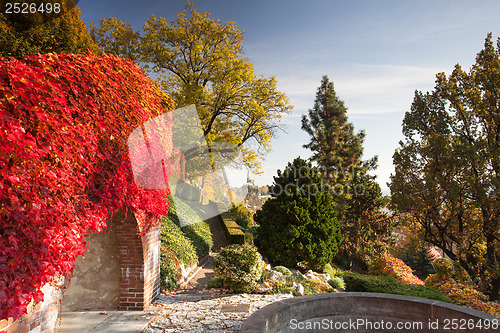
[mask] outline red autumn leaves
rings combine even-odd
[[[137,67],[127,60],[112,56],[49,54],[28,56],[21,60],[0,58],[0,270],[0,319],[21,317],[32,299],[39,302],[44,297],[40,290],[44,284],[71,273],[76,259],[85,249],[84,238],[88,231],[99,232],[105,227],[107,217],[125,204],[147,216],[145,225],[140,226],[143,233],[156,220],[152,217],[167,211],[165,196],[169,190],[143,190],[134,185],[128,156],[127,139],[133,129],[150,119],[173,109],[173,102],[148,80]]]

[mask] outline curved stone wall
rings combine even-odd
[[[387,294],[348,292],[350,293],[332,293],[320,294],[291,298],[268,305],[252,314],[244,323],[241,332],[354,332],[358,333],[369,332],[427,332],[431,333],[448,332],[499,332],[500,318],[482,312],[451,304],[422,298]]]

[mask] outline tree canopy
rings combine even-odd
[[[8,58],[12,57],[17,58],[21,58],[25,55],[29,54],[46,53],[77,53],[96,52],[100,49],[94,42],[90,36],[85,24],[80,18],[81,11],[76,6],[73,0],[34,0],[29,2],[37,5],[37,11],[33,13],[26,14],[20,13],[0,13],[0,56]],[[54,4],[60,4],[60,11],[55,9]],[[47,4],[51,5],[49,14]],[[38,11],[41,5],[44,11]]]
[[[248,58],[243,57],[243,32],[239,30],[233,22],[223,24],[205,12],[200,13],[193,8],[193,4],[188,2],[184,11],[179,13],[177,20],[169,23],[165,18],[158,18],[153,15],[144,25],[142,36],[132,30],[130,26],[114,18],[102,19],[98,27],[93,27],[90,32],[103,51],[131,58],[152,74],[166,92],[172,96],[178,107],[195,104],[200,117],[203,133],[210,147],[212,142],[225,142],[239,148],[242,153],[242,162],[255,171],[260,169],[259,159],[269,151],[271,139],[281,127],[279,121],[282,115],[290,111],[292,107],[283,93],[277,90],[277,80],[273,77],[255,76],[253,67]],[[186,161],[191,157],[187,154]]]
[[[493,299],[497,299],[500,288],[500,236],[499,232],[500,212],[500,38],[495,49],[491,33],[485,40],[484,49],[477,54],[476,61],[468,73],[457,64],[449,77],[442,73],[437,74],[435,91],[424,93],[416,91],[410,111],[406,113],[403,123],[404,140],[394,154],[395,173],[391,177],[390,189],[395,207],[415,221],[423,228],[425,240],[443,250],[445,254],[463,268],[483,291],[488,292]]]

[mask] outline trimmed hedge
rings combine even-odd
[[[224,230],[226,234],[227,239],[230,244],[244,244],[245,242],[245,234],[240,228],[233,218],[232,218],[231,214],[226,212],[226,213],[221,214],[221,216],[223,223]]]
[[[184,233],[192,242],[195,248],[198,257],[201,257],[209,253],[213,245],[212,233],[211,233],[209,225],[203,221],[202,222],[191,224],[181,228]]]
[[[190,266],[194,264],[198,261],[196,250],[191,241],[183,232],[179,226],[173,222],[171,218],[167,217],[161,217],[161,243],[162,247],[168,248],[179,260],[187,266]]]
[[[209,225],[204,221],[201,218],[185,201],[175,196],[175,204],[171,197],[169,199],[169,210],[168,217],[178,226],[179,226],[186,237],[190,239],[196,251],[198,258],[208,254],[213,245],[212,233],[211,233]],[[183,221],[189,223],[186,226],[180,227],[179,216],[180,215]]]

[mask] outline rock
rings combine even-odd
[[[283,273],[272,270],[271,270],[268,275],[268,280],[274,280],[276,282],[280,282],[284,280],[285,278],[284,274]]]
[[[312,280],[316,280],[320,282],[321,282],[321,280],[317,275],[316,276],[314,272],[310,271],[308,272],[304,275],[305,277],[306,278]]]
[[[299,283],[299,285],[298,283],[295,289],[297,296],[303,296],[304,294],[304,289],[303,285]]]
[[[330,275],[327,273],[323,273],[325,274],[318,274],[318,277],[323,281],[321,282],[326,282],[331,279]]]
[[[260,283],[255,291],[256,293],[260,294],[264,294],[266,293],[272,289],[271,287],[266,287],[265,285],[261,284]]]

